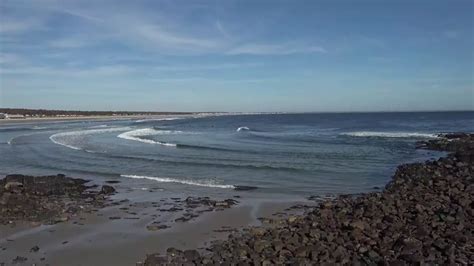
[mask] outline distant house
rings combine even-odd
[[[3,119],[24,119],[25,117],[24,115],[18,114],[4,114],[2,113],[4,117]]]
[[[0,119],[7,119],[8,118],[7,114],[3,113],[0,113]]]

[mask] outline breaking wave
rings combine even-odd
[[[166,118],[154,118],[146,119],[136,120],[135,123],[142,123],[152,121],[168,121],[184,119],[183,117],[170,117]]]
[[[151,128],[146,128],[142,129],[139,129],[126,132],[122,133],[116,137],[129,140],[137,141],[150,144],[156,144],[166,146],[176,147],[178,145],[177,144],[159,141],[143,138],[141,137],[147,136],[160,135],[179,134],[183,133],[182,131],[168,130],[158,130]]]
[[[237,132],[246,131],[250,131],[250,128],[248,127],[243,126],[245,127],[240,127],[236,130]]]
[[[187,185],[206,187],[215,188],[232,189],[237,188],[233,185],[229,185],[219,184],[212,180],[207,180],[203,181],[176,179],[178,178],[160,177],[143,176],[135,175],[121,175],[121,177],[131,178],[136,179],[144,179],[153,180],[162,183],[175,183]]]
[[[76,142],[84,136],[94,134],[98,134],[110,132],[122,131],[129,130],[129,127],[122,127],[120,128],[115,128],[97,129],[83,130],[57,133],[50,136],[49,138],[53,143],[70,148],[76,150],[85,150],[78,146],[77,146]],[[93,151],[86,150],[86,151],[91,152]]]
[[[356,137],[370,137],[389,138],[439,138],[438,134],[427,133],[409,132],[381,132],[363,131],[359,131],[357,132],[353,132],[341,133],[341,135]]]

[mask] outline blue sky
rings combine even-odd
[[[473,1],[402,0],[394,1],[371,0],[279,1],[262,0],[240,1],[106,1],[0,0],[0,107],[97,110],[210,111],[279,111],[302,112],[437,110],[474,110],[473,53]]]

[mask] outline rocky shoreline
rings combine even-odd
[[[315,264],[347,264],[364,265],[385,264],[396,265],[419,264],[445,264],[472,265],[474,261],[474,182],[473,178],[474,166],[474,134],[446,134],[437,139],[418,143],[417,147],[452,152],[445,157],[435,161],[402,165],[397,170],[392,180],[382,192],[354,196],[343,195],[331,200],[325,200],[303,215],[276,221],[268,221],[272,225],[265,227],[255,227],[239,233],[229,235],[228,240],[211,245],[207,251],[168,249],[166,254],[150,254],[141,265],[212,265],[216,264],[239,265],[263,265],[286,264],[308,265]]]
[[[8,175],[4,178],[0,180],[0,224],[14,224],[18,222],[30,222],[34,224],[53,224],[68,221],[71,217],[83,212],[94,212],[105,206],[109,195],[115,193],[115,189],[112,186],[104,185],[100,188],[94,185],[87,186],[88,180],[67,177],[60,174],[55,176],[42,176]]]

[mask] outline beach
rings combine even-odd
[[[116,202],[112,200],[107,206],[86,212],[82,211],[68,216],[67,220],[52,224],[43,224],[39,222],[33,222],[17,221],[0,225],[1,236],[0,241],[1,263],[8,265],[14,262],[18,263],[42,265],[134,265],[143,261],[147,254],[158,252],[164,253],[170,246],[182,249],[198,249],[202,251],[214,241],[225,239],[229,233],[234,232],[250,225],[260,225],[259,217],[267,217],[272,218],[274,213],[280,212],[298,203],[284,202],[280,203],[262,202],[257,205],[253,203],[244,203],[228,208],[207,212],[190,221],[178,222],[173,222],[179,215],[173,212],[160,219],[161,223],[165,222],[171,226],[163,229],[149,228],[157,216],[163,213],[156,208],[160,206],[151,202],[135,204],[128,202]],[[294,209],[284,214],[302,213],[302,209]],[[165,204],[160,205],[168,209],[171,205]],[[169,199],[168,203],[177,201]]]
[[[189,263],[194,264],[250,263],[257,264],[292,263],[378,263],[382,261],[405,263],[455,263],[466,265],[474,259],[469,251],[472,247],[472,235],[469,229],[473,227],[472,199],[474,184],[472,178],[473,169],[474,134],[445,135],[442,139],[418,143],[420,148],[435,149],[451,152],[448,156],[439,160],[400,166],[391,181],[382,192],[362,195],[345,195],[329,200],[319,197],[312,197],[304,202],[262,202],[258,203],[235,197],[236,206],[206,199],[173,198],[167,201],[134,203],[124,200],[115,200],[111,188],[95,187],[91,195],[105,194],[101,206],[71,214],[67,220],[52,224],[44,224],[40,221],[28,222],[21,219],[1,225],[0,253],[4,264],[19,263],[42,265],[153,265]],[[195,210],[201,203],[215,208],[186,222],[175,222],[168,228],[150,230],[147,226],[161,213],[160,206],[179,209],[183,202],[189,207],[192,202]],[[5,184],[27,179],[20,176],[5,181],[2,193],[5,201],[5,193],[23,193]],[[30,189],[23,180],[25,186],[17,185],[25,191]]]
[[[229,265],[233,266],[316,265],[474,265],[474,149],[473,0],[441,1],[353,1],[220,1],[34,0],[0,0],[0,266],[88,266]]]
[[[471,119],[470,113],[417,113],[405,114],[272,114],[221,116],[160,116],[112,120],[63,121],[11,124],[1,127],[0,151],[7,156],[0,162],[3,178],[0,182],[0,263],[31,265],[135,265],[248,263],[253,264],[300,263],[378,263],[382,261],[463,263],[472,259],[467,253],[470,235],[459,236],[459,232],[472,227],[472,213],[465,210],[472,195],[472,134],[439,134],[449,128],[468,132],[470,123],[451,124],[453,120]],[[413,219],[418,212],[423,213],[418,223],[434,224],[431,237],[412,235],[418,228]],[[443,220],[431,220],[438,212],[435,205],[426,207],[418,197],[429,203],[440,201],[441,206],[452,206],[443,210]],[[445,191],[424,186],[427,178],[456,190]],[[448,224],[451,210],[461,210],[462,216],[453,216],[456,224]],[[391,128],[377,129],[389,119],[396,125]],[[440,248],[455,244],[454,256]],[[382,231],[392,232],[385,239]],[[404,235],[417,238],[404,240]],[[425,247],[420,242],[432,243]],[[427,122],[434,126],[426,129]]]

